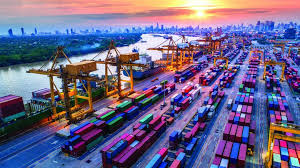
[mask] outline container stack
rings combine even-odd
[[[244,51],[240,57],[239,55],[239,59],[238,57],[235,63],[237,65],[243,65],[243,63],[247,57],[249,53],[248,51]]]
[[[206,72],[200,74],[199,79],[199,84],[203,86],[207,86],[208,85],[220,74],[224,67],[224,63],[220,64],[219,64],[210,68],[211,69],[206,70]]]
[[[254,151],[255,142],[255,138],[256,122],[253,120],[251,120],[253,106],[254,92],[255,85],[256,81],[257,68],[253,65],[249,65],[248,69],[240,87],[232,108],[232,112],[230,112],[229,118],[224,130],[223,135],[223,139],[219,142],[215,156],[211,167],[220,167],[218,166],[227,167],[245,167],[246,157],[247,151]]]
[[[10,122],[16,119],[24,117],[26,115],[24,106],[22,97],[17,96],[13,95],[6,95],[8,96],[0,97],[0,120],[1,118],[3,122],[6,123]]]
[[[292,168],[300,167],[300,163],[299,165],[300,159],[300,144],[298,143],[290,142],[288,141],[275,139],[274,141],[273,152],[273,167],[294,167]]]
[[[48,99],[52,96],[51,95],[50,89],[46,88],[45,88],[43,89],[42,89],[35,91],[32,92],[32,96],[33,98]],[[55,95],[57,95],[57,91],[55,89]]]
[[[193,153],[198,142],[200,132],[204,132],[208,124],[212,125],[211,121],[208,117],[208,115],[213,116],[216,109],[224,96],[224,92],[219,90],[218,86],[216,84],[214,88],[214,93],[210,94],[208,98],[210,100],[208,104],[203,104],[194,114],[194,115],[184,128],[183,130],[176,130],[172,132],[169,136],[169,141],[168,154],[166,158],[161,160],[159,166],[176,167],[187,167],[186,162],[187,164],[188,160]]]
[[[96,121],[93,119],[95,121],[89,121],[82,124],[70,130],[71,137],[61,148],[62,152],[77,157],[81,155],[87,151],[85,150],[89,150],[103,140],[104,131],[103,130],[103,125],[105,124],[99,124],[100,120]]]
[[[166,129],[166,123],[160,115],[154,118],[152,114],[149,114],[139,121],[139,123],[135,125],[131,134],[126,133],[120,137],[115,139],[115,140],[103,148],[101,151],[103,167],[105,168],[114,166],[119,167],[129,167],[134,164],[139,157],[143,155],[143,154],[157,139]],[[163,151],[160,151],[159,154],[161,156],[155,156],[154,160],[150,163],[154,165],[152,166],[158,165],[166,154],[167,149],[163,149]]]
[[[192,65],[185,69],[180,71],[176,71],[175,73],[174,80],[175,83],[183,83],[197,74],[201,69],[201,64],[197,64],[199,65]]]
[[[300,76],[298,74],[298,70],[294,69],[296,68],[290,67],[285,70],[285,75],[286,79],[293,91],[299,94],[300,92]]]
[[[173,118],[175,115],[175,117],[182,111],[186,110],[186,109],[194,100],[200,96],[201,92],[201,86],[200,88],[199,84],[195,84],[191,82],[190,81],[187,85],[182,88],[182,94],[178,93],[171,97],[171,108],[172,110],[170,114]]]
[[[219,82],[219,86],[222,88],[229,88],[237,73],[240,68],[239,66],[234,66],[229,68],[227,69],[229,70],[225,70],[222,77],[220,78]]]

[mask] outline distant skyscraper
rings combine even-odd
[[[37,28],[34,29],[34,34],[37,35]]]
[[[287,29],[286,29],[284,34],[284,38],[289,39],[295,39],[296,37],[296,29],[294,28],[289,28]]]
[[[70,30],[66,29],[66,34],[69,35],[69,31]]]
[[[12,29],[9,29],[8,31],[8,35],[11,36],[13,36],[13,32]]]
[[[161,25],[161,29],[163,32],[164,28],[164,25]]]
[[[157,30],[159,30],[159,25],[157,21],[156,31]]]
[[[21,35],[24,36],[25,34],[23,26],[21,29]]]

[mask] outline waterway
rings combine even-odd
[[[25,72],[32,68],[38,69],[46,63],[45,69],[50,68],[51,64],[44,61],[45,62],[40,62],[24,64],[14,65],[6,67],[0,67],[0,97],[10,94],[21,96],[25,102],[31,99],[32,95],[32,91],[44,88],[49,88],[49,79],[47,76],[43,75],[27,73]],[[141,40],[136,43],[132,44],[128,46],[120,47],[117,49],[122,53],[126,53],[131,52],[133,48],[138,47],[140,54],[146,53],[151,56],[152,56],[152,60],[157,60],[161,58],[163,54],[159,51],[150,50],[146,50],[151,47],[155,47],[167,40],[162,37],[154,37],[149,34],[143,34]],[[108,52],[109,51],[104,51],[100,53],[93,53],[84,55],[74,56],[70,58],[72,63],[81,61],[85,59],[88,60],[92,59],[98,54],[99,54],[96,59],[104,60]],[[98,71],[92,73],[94,74],[98,74],[99,76],[104,75],[104,65],[99,65],[98,63],[97,67]],[[61,86],[61,79],[55,78],[54,80],[56,85],[59,87]],[[67,59],[61,58],[58,65],[67,63]],[[179,38],[179,36],[174,36],[173,39],[175,40]],[[112,71],[115,67],[111,67]]]

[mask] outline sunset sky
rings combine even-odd
[[[0,31],[6,30],[10,27],[15,28],[23,26],[31,28],[36,26],[46,28],[61,28],[73,26],[84,27],[107,25],[128,25],[139,24],[144,25],[158,22],[168,25],[174,24],[183,25],[216,25],[236,23],[254,23],[258,20],[290,21],[294,21],[299,22],[300,18],[300,0],[1,0],[0,13]]]

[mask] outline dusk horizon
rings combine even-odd
[[[300,18],[300,5],[297,1],[289,0],[285,1],[275,0],[271,1],[267,0],[263,0],[259,1],[255,0],[250,2],[246,1],[230,0],[221,1],[219,0],[207,0],[203,1],[191,0],[177,0],[170,2],[163,0],[158,2],[147,0],[142,2],[137,0],[123,1],[115,0],[107,2],[102,0],[91,1],[75,0],[71,1],[67,0],[58,1],[48,0],[43,1],[33,0],[14,0],[3,3],[0,9],[1,14],[0,19],[0,34],[7,34],[8,28],[17,29],[23,27],[27,30],[33,31],[36,26],[43,31],[70,28],[72,27],[81,28],[111,26],[140,26],[154,24],[158,23],[168,25],[177,25],[184,26],[188,25],[195,26],[199,25],[202,27],[212,26],[213,27],[231,24],[255,24],[256,21],[261,20],[263,21],[270,20],[277,22],[285,22],[290,21],[299,22]]]

